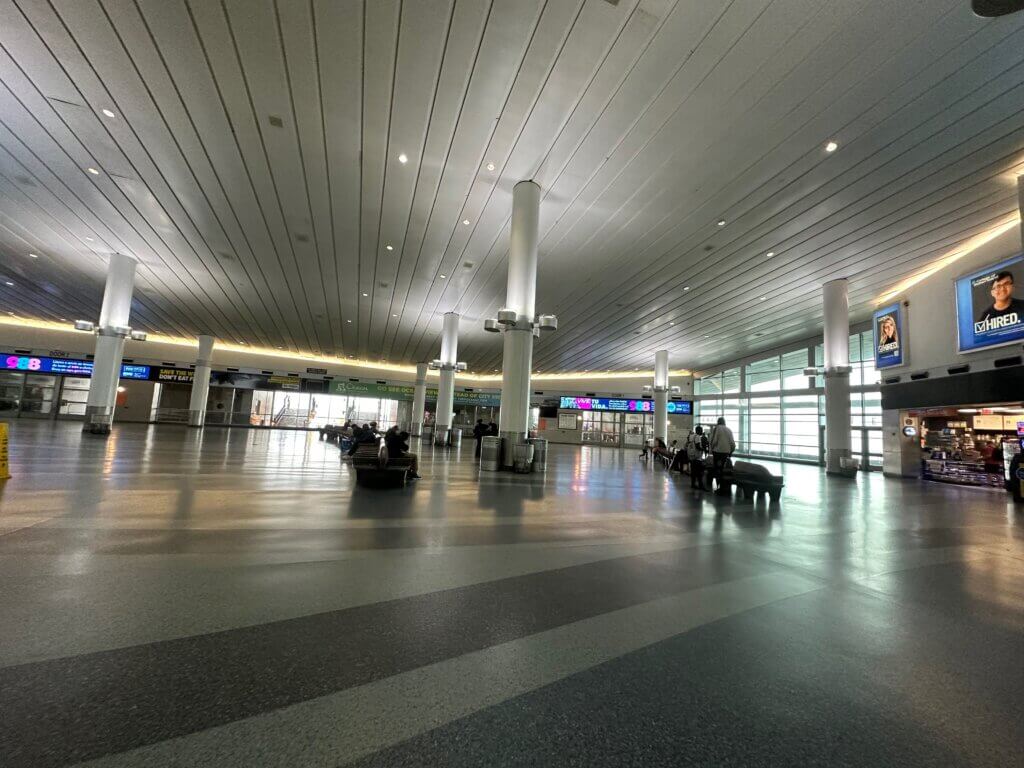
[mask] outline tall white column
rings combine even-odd
[[[654,437],[667,442],[668,403],[669,389],[669,363],[667,350],[658,350],[655,355],[654,400],[655,404],[654,421]]]
[[[112,423],[122,362],[125,339],[130,333],[129,320],[136,262],[133,258],[115,252],[110,258],[102,306],[99,320],[93,364],[93,373],[86,406],[84,430],[98,434],[108,434]]]
[[[412,436],[419,437],[421,433],[422,425],[424,419],[426,396],[427,375],[428,365],[425,363],[419,363],[416,367],[416,376],[412,409],[412,421],[410,431]]]
[[[515,312],[516,323],[506,325],[503,352],[503,373],[499,430],[504,446],[502,465],[509,468],[513,463],[512,446],[523,441],[528,433],[535,306],[540,193],[540,186],[531,181],[521,181],[514,187],[505,312]]]
[[[198,349],[193,378],[190,400],[188,422],[190,426],[199,427],[204,426],[209,388],[214,340],[213,336],[203,335],[198,337]]]
[[[826,472],[832,474],[843,472],[842,459],[850,457],[851,423],[850,399],[849,329],[848,284],[846,279],[836,279],[823,285],[824,319],[824,351],[826,462]]]
[[[435,435],[435,443],[439,445],[447,444],[449,431],[453,420],[454,379],[457,362],[459,315],[452,312],[444,314],[442,335]]]

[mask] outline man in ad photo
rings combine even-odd
[[[1015,282],[1013,273],[1008,270],[1003,270],[994,275],[994,280],[989,276],[978,279],[975,283],[976,306],[984,306],[982,297],[978,295],[990,278],[989,292],[991,296],[992,302],[978,317],[977,324],[985,327],[976,328],[976,332],[983,332],[1001,327],[1018,324],[1024,320],[1024,299],[1014,298]],[[1015,314],[1015,319],[1008,317]]]

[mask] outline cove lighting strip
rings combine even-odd
[[[338,367],[363,368],[404,374],[415,377],[417,367],[345,358],[292,353],[282,350],[225,343],[218,340],[214,349],[237,353],[279,358],[291,362],[327,364]],[[612,372],[576,372],[533,374],[531,380],[536,381],[632,379],[648,379],[653,377],[654,371]],[[19,317],[0,317],[0,325],[4,325],[67,333],[76,333],[67,324]],[[166,344],[196,349],[198,345],[196,340],[150,333],[147,338],[147,344]],[[503,376],[499,374],[459,374],[459,380],[470,380],[474,382],[501,382]],[[683,369],[670,372],[670,376],[691,376],[690,370]],[[437,371],[428,371],[432,375],[437,375]]]

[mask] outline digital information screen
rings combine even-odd
[[[11,370],[59,375],[86,377],[91,377],[93,369],[93,362],[84,360],[16,355],[10,355],[2,358],[5,370]],[[121,378],[141,380],[148,380],[150,375],[150,366],[140,365],[122,365]]]
[[[906,332],[904,322],[903,307],[897,302],[875,311],[873,315],[873,332],[875,355],[875,368],[880,369],[899,366],[905,364]]]
[[[654,413],[654,401],[610,398],[597,398],[561,396],[559,408],[573,410],[606,411],[644,413]],[[668,414],[692,415],[692,401],[668,401]]]

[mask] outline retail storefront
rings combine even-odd
[[[933,481],[1010,490],[1012,480],[1011,465],[1015,456],[1020,452],[1024,429],[1024,408],[1018,403],[999,406],[910,410],[901,414],[905,430],[917,432],[921,450],[921,478]]]

